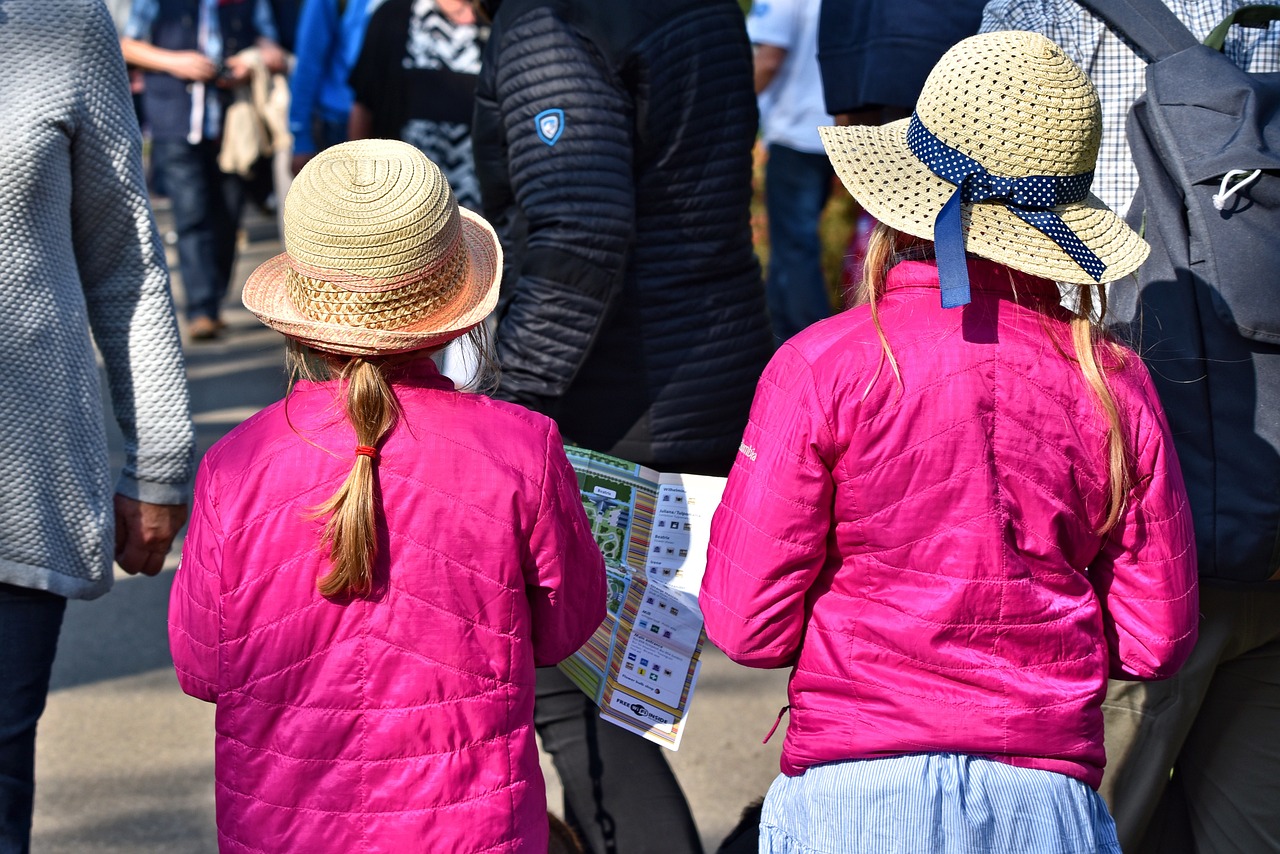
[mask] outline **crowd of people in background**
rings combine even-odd
[[[1138,271],[1149,253],[1129,208],[1139,181],[1123,131],[1150,57],[1073,0],[756,0],[6,0],[0,4],[1,144],[16,168],[0,194],[0,290],[9,352],[0,465],[0,789],[0,854],[30,850],[35,742],[66,602],[106,594],[114,571],[155,576],[192,510],[172,597],[170,643],[183,690],[217,705],[217,830],[222,851],[414,850],[701,854],[704,841],[662,748],[599,720],[594,701],[555,668],[602,620],[604,574],[562,446],[576,444],[655,469],[727,477],[700,598],[709,639],[744,666],[791,669],[781,774],[722,851],[1257,852],[1279,851],[1280,581],[1230,587],[1197,577],[1194,519],[1178,457],[1184,421],[1106,315],[1108,288]],[[246,308],[289,340],[290,392],[197,459],[181,347],[225,338],[242,212],[251,197],[277,207],[284,253],[256,269],[242,291]],[[856,291],[841,294],[824,265],[820,223],[833,195],[849,193],[862,220],[847,236],[859,259]],[[1231,28],[1223,52],[1247,72],[1280,72],[1280,24]],[[1163,2],[1201,40],[1242,2]],[[126,460],[112,482],[95,350],[104,364]],[[171,209],[178,288],[172,284],[149,201],[163,196]],[[769,247],[763,271],[752,239],[752,194],[763,198]],[[565,800],[547,808],[537,744],[551,757]],[[459,505],[480,520],[443,530],[436,521]],[[1258,344],[1253,358],[1280,360],[1275,344]]]

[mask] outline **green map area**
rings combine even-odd
[[[630,484],[592,472],[580,474],[580,487],[583,503],[593,535],[599,545],[607,563],[614,565],[622,565],[630,529],[632,488]]]

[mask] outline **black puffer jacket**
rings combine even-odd
[[[566,437],[591,448],[662,468],[727,468],[739,444],[754,388],[772,348],[759,269],[750,235],[751,154],[757,123],[750,50],[740,9],[732,0],[506,0],[497,12],[479,81],[473,139],[485,213],[502,237],[507,260],[497,337],[503,376],[498,395],[554,416]]]

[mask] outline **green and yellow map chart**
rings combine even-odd
[[[710,520],[724,487],[724,478],[660,473],[617,458],[575,447],[565,449],[577,473],[584,506],[594,535],[604,555],[608,577],[607,617],[589,641],[559,667],[600,706],[602,718],[676,751],[696,681],[705,634],[696,599],[705,563]]]

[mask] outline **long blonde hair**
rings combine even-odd
[[[335,493],[309,513],[312,519],[326,518],[320,544],[327,550],[332,569],[316,581],[319,592],[327,598],[366,597],[373,593],[379,531],[384,525],[376,472],[381,446],[403,414],[391,382],[397,372],[408,364],[430,356],[435,350],[380,357],[347,357],[318,352],[290,339],[286,353],[291,385],[299,379],[322,381],[335,379],[343,395],[345,416],[354,428],[357,448],[350,473]],[[468,388],[491,388],[496,381],[497,369],[487,328],[482,323],[466,335],[478,356],[478,368]]]
[[[1120,411],[1109,385],[1102,362],[1104,352],[1112,357],[1113,364],[1122,365],[1126,352],[1106,331],[1102,324],[1106,311],[1106,288],[1097,288],[1097,300],[1093,286],[1075,286],[1075,310],[1070,322],[1072,353],[1067,353],[1059,341],[1053,340],[1055,347],[1063,357],[1077,364],[1095,402],[1106,421],[1109,493],[1106,518],[1096,533],[1103,535],[1115,527],[1124,511],[1133,476],[1130,453],[1125,443]],[[884,357],[901,385],[901,375],[878,315],[878,302],[883,293],[888,271],[900,261],[929,244],[878,222],[870,236],[864,260],[862,279],[854,296],[854,305],[867,304],[882,347]],[[867,387],[868,392],[879,375],[879,367]]]

